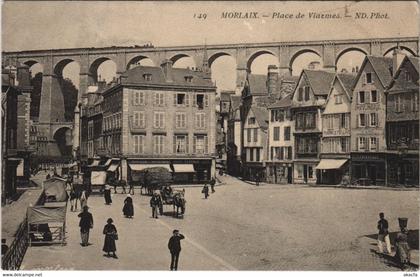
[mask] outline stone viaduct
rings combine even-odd
[[[200,67],[206,58],[210,67],[217,58],[227,55],[232,57],[236,60],[237,68],[237,86],[242,86],[251,67],[252,62],[259,56],[263,54],[270,54],[276,56],[279,61],[279,69],[281,74],[290,74],[294,60],[300,55],[309,52],[319,56],[325,69],[335,70],[338,61],[343,54],[353,50],[361,52],[367,55],[386,55],[398,46],[417,56],[419,52],[419,43],[417,37],[403,37],[399,38],[379,38],[361,39],[283,42],[257,43],[246,43],[230,44],[185,46],[167,47],[139,46],[126,47],[116,46],[100,48],[85,48],[36,50],[13,52],[3,52],[2,59],[3,65],[21,63],[31,66],[37,63],[43,66],[43,75],[39,124],[49,125],[50,139],[54,137],[55,131],[69,124],[64,122],[64,103],[60,85],[64,67],[71,62],[77,62],[80,66],[79,100],[87,91],[88,86],[96,83],[98,67],[107,60],[112,60],[116,65],[116,71],[117,77],[132,65],[146,58],[152,60],[155,66],[159,66],[163,60],[168,59],[174,62],[184,57],[190,57],[194,60],[196,67]]]

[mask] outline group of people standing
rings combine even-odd
[[[409,234],[407,226],[408,220],[407,218],[398,218],[400,230],[397,234],[395,240],[395,259],[399,266],[404,270],[408,268],[410,263],[410,249],[408,241],[408,234]],[[380,253],[384,253],[384,245],[385,243],[386,253],[390,255],[392,254],[388,220],[386,220],[383,211],[379,215],[380,218],[377,224],[378,234],[378,249]]]

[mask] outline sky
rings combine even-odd
[[[35,2],[7,2],[2,4],[2,51],[12,51],[42,49],[87,47],[126,46],[139,45],[150,42],[155,46],[197,45],[210,44],[253,42],[301,41],[310,40],[418,36],[418,6],[416,2],[347,2],[343,1],[329,2],[194,2]],[[226,56],[217,59],[212,68],[213,78],[220,89],[230,89],[234,86],[236,62],[233,58]],[[251,12],[266,13],[305,14],[305,19],[274,19],[270,18],[246,19],[222,19],[223,12]],[[252,73],[265,74],[269,64],[278,64],[278,58],[266,54],[256,59],[251,67]],[[337,13],[344,16],[345,6],[352,18],[344,18],[337,20],[320,20],[307,18],[309,12]],[[388,19],[374,19],[354,20],[355,12],[366,12],[369,16],[371,12],[387,13]],[[301,68],[306,67],[309,62],[319,58],[316,56],[308,56],[296,61],[296,66],[293,70],[294,75],[299,73]],[[72,62],[65,69],[64,75],[77,80],[78,65]],[[107,79],[111,78],[114,65],[105,63],[100,69],[100,74]],[[357,63],[364,57],[360,53],[342,58],[348,60],[343,67]],[[174,66],[193,66],[187,58]],[[201,13],[206,15],[206,19],[198,18]]]

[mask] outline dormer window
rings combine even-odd
[[[371,84],[372,82],[372,73],[366,73],[366,82],[367,84]]]
[[[144,73],[146,74],[143,74],[143,77],[145,81],[151,81],[152,79],[152,74],[148,73]]]
[[[251,125],[255,124],[255,117],[250,117],[248,120],[248,124]]]
[[[405,71],[405,80],[407,81],[411,81],[411,76],[409,71]]]
[[[193,76],[189,75],[185,76],[184,77],[184,78],[186,82],[191,83],[193,78]]]

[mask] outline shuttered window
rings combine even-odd
[[[144,153],[144,141],[145,136],[143,135],[134,135],[133,138],[133,152],[136,154],[140,154]]]

